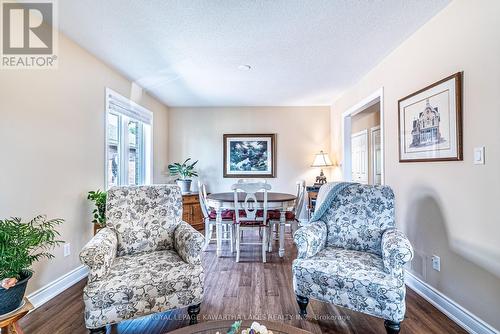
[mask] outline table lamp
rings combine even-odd
[[[311,166],[312,167],[326,167],[333,166],[333,165],[327,153],[320,151],[320,153],[316,154],[313,162]],[[316,177],[315,183],[314,186],[320,186],[326,183],[327,181],[326,177],[323,172],[323,168],[321,168],[320,175]]]

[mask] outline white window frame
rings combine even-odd
[[[105,166],[104,171],[105,189],[108,189],[108,147],[109,143],[108,122],[109,114],[117,115],[119,119],[119,125],[122,124],[123,116],[128,120],[137,121],[149,125],[149,128],[143,127],[142,143],[136,143],[136,145],[142,145],[143,149],[141,151],[142,155],[141,159],[145,162],[141,167],[140,173],[145,178],[143,184],[151,184],[153,172],[153,113],[149,110],[109,88],[105,88],[105,158],[104,162]],[[128,185],[128,166],[129,142],[128,129],[126,126],[118,126],[118,151],[120,156],[119,177],[118,185]],[[121,108],[121,112],[115,111],[117,107]]]

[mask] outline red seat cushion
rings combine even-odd
[[[268,215],[269,219],[274,220],[280,220],[280,217],[281,215],[279,210],[270,210],[269,212],[268,210]],[[290,211],[286,211],[285,215],[285,219],[288,221],[295,220],[295,215],[294,213]]]
[[[222,219],[225,220],[232,220],[234,217],[234,211],[232,210],[223,210],[221,213]],[[215,220],[217,215],[216,214],[216,210],[212,210],[209,214],[209,218]]]
[[[257,221],[241,221],[240,224],[243,225],[252,226],[256,226],[265,225],[265,222],[259,220]],[[246,218],[247,215],[246,214],[245,210],[239,210],[239,217],[242,218]],[[256,217],[263,217],[263,210],[257,210]],[[234,217],[234,222],[236,222],[236,217]]]
[[[280,210],[269,210],[268,213],[268,219],[273,220],[280,220],[281,215]],[[295,215],[294,213],[290,211],[286,211],[285,214],[285,219],[288,221],[295,220]],[[244,210],[239,210],[240,217],[246,217],[246,214]],[[263,215],[263,210],[258,210],[257,213],[257,217],[262,217]]]
[[[246,217],[246,213],[245,210],[239,210],[239,217],[242,218]],[[257,217],[262,217],[263,215],[263,210],[257,210],[256,218]]]

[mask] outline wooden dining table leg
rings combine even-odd
[[[216,242],[217,240],[216,253],[219,258],[222,254],[222,212],[221,208],[217,208],[216,211]]]
[[[281,208],[280,212],[280,216],[279,233],[279,257],[283,257],[285,253],[285,232],[286,214],[286,210]]]

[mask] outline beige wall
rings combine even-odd
[[[329,152],[330,120],[330,107],[226,107],[224,108],[169,108],[169,162],[181,161],[189,157],[199,161],[198,168],[201,179],[208,184],[208,190],[212,192],[219,191],[228,191],[236,179],[231,178],[223,179],[223,133],[277,133],[277,178],[268,180],[276,191],[295,192],[295,180],[306,179],[310,185],[320,170],[310,167],[315,154],[321,150]]]
[[[367,130],[368,138],[367,144],[368,154],[368,184],[373,184],[373,152],[372,147],[371,128],[375,127],[380,125],[380,104],[379,102],[367,108],[360,113],[359,113],[351,117],[351,135],[364,130]]]
[[[62,247],[54,250],[55,259],[36,264],[34,278],[29,282],[28,293],[38,289],[80,265],[78,253],[91,236],[91,206],[86,199],[87,191],[98,188],[104,189],[104,153],[105,87],[109,87],[126,96],[131,96],[140,104],[154,112],[154,181],[159,182],[163,180],[162,172],[166,166],[167,146],[167,107],[142,92],[139,88],[61,34],[59,41],[59,68],[55,70],[0,70],[0,140],[2,144],[0,170],[0,217],[19,216],[27,219],[39,214],[46,214],[50,217],[64,218],[67,222],[59,229],[62,239],[71,243],[71,256],[63,257]]]
[[[340,114],[383,86],[384,92],[385,167],[386,183],[394,188],[397,200],[396,207],[398,224],[409,236],[417,253],[412,271],[434,287],[499,330],[500,324],[498,313],[500,306],[500,217],[498,210],[500,195],[500,95],[500,2],[490,0],[474,1],[456,0],[425,25],[386,58],[357,84],[332,105],[332,152],[341,157]],[[400,98],[458,71],[464,71],[463,98],[463,114],[464,162],[398,163],[398,143],[397,102]],[[473,147],[486,145],[486,165],[473,165]],[[433,253],[441,257],[441,272],[432,270],[430,259]]]

